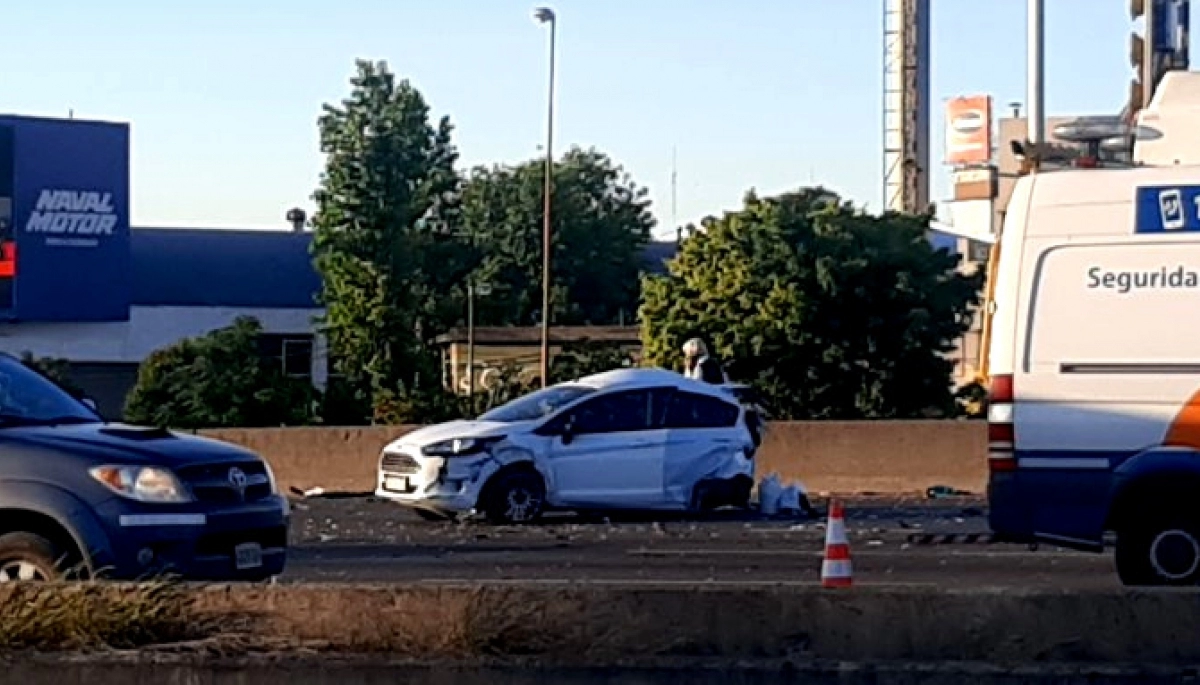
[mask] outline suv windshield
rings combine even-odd
[[[479,420],[509,423],[534,420],[545,417],[581,397],[594,392],[596,388],[575,384],[562,384],[548,387],[514,400],[488,411],[480,416]]]
[[[0,354],[0,426],[53,424],[58,423],[98,423],[103,421],[86,406],[46,378],[11,356]]]

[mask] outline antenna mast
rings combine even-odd
[[[673,145],[672,152],[671,191],[671,201],[672,223],[673,228],[678,232],[679,228],[677,213],[677,148]]]

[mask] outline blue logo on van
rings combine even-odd
[[[1189,232],[1200,231],[1200,185],[1186,185],[1184,186],[1146,187],[1137,187],[1135,202],[1135,233]]]

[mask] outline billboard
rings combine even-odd
[[[0,312],[11,312],[13,308],[14,284],[16,270],[15,257],[16,246],[13,228],[14,160],[14,136],[12,126],[0,126]]]
[[[70,120],[0,116],[0,129],[10,135],[10,219],[6,233],[0,230],[0,283],[11,283],[9,298],[0,284],[0,307],[11,319],[31,321],[122,321],[128,319],[132,287],[129,237],[129,130],[126,124]],[[4,211],[4,174],[0,170],[0,222]],[[0,134],[0,168],[4,162],[4,134]]]
[[[945,142],[945,162],[950,165],[960,165],[983,164],[990,162],[992,154],[992,102],[990,96],[979,95],[954,98],[947,102],[945,118],[946,131]]]

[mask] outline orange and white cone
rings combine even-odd
[[[829,588],[851,587],[853,572],[842,504],[838,501],[831,501],[828,519],[825,552],[821,576],[823,586]]]

